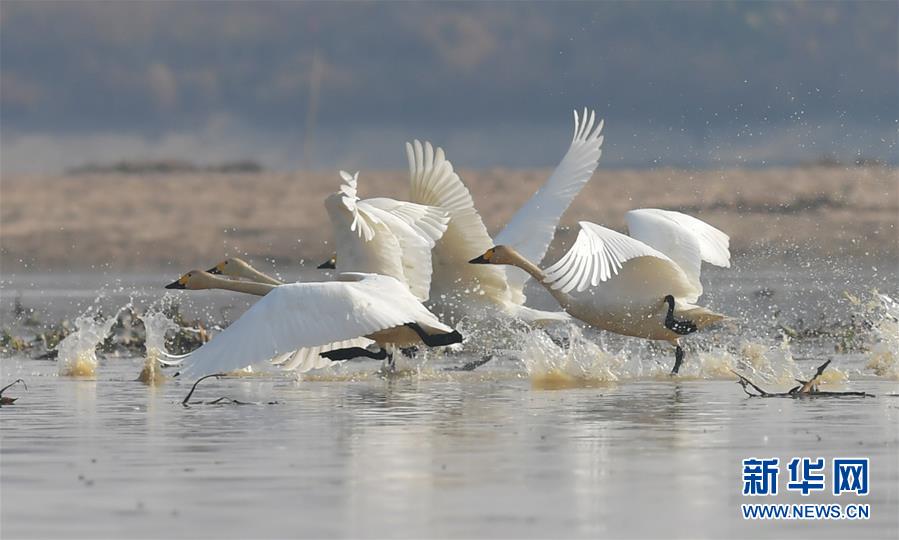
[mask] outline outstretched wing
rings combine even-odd
[[[331,360],[322,357],[320,353],[332,350],[342,349],[356,347],[365,348],[373,342],[366,338],[357,338],[315,347],[304,348],[288,353],[286,353],[272,360],[271,363],[285,370],[292,370],[300,373],[304,373],[313,369],[317,369],[329,366],[333,363]]]
[[[387,212],[406,223],[417,233],[428,241],[429,247],[433,247],[446,231],[449,221],[449,213],[437,207],[397,200],[389,198],[370,198],[360,202],[361,203]]]
[[[408,291],[405,286],[393,278],[368,274],[341,275],[345,281],[288,284],[276,287],[252,306],[239,318],[218,335],[182,360],[182,374],[191,377],[231,371],[271,359],[298,349],[319,347],[357,338],[411,322],[421,322],[422,312],[433,317]]]
[[[626,217],[629,232],[631,236],[665,254],[681,267],[699,296],[703,290],[700,280],[701,263],[705,261],[717,266],[730,267],[729,237],[725,233],[698,219],[682,213],[657,209],[638,209],[627,212]]]
[[[385,198],[361,200],[359,206],[365,208],[366,213],[378,217],[382,225],[378,226],[376,237],[383,235],[391,235],[395,237],[400,249],[400,261],[402,265],[403,279],[413,294],[420,300],[428,300],[432,275],[432,249],[445,232],[449,221],[448,214],[439,208]],[[376,249],[376,246],[369,245],[366,249]],[[384,271],[379,272],[386,275],[395,275]],[[386,227],[389,231],[380,231]]]
[[[499,266],[467,264],[470,259],[479,255],[494,245],[475,207],[470,193],[454,170],[441,148],[434,149],[430,143],[422,143],[417,140],[406,145],[410,174],[410,197],[413,202],[441,208],[449,214],[450,221],[445,233],[434,249],[434,274],[432,278],[432,299],[435,289],[442,295],[454,296],[464,290],[487,295],[492,299],[507,300],[509,295],[504,268]]]
[[[359,237],[369,242],[374,237],[374,225],[379,222],[374,216],[366,215],[363,208],[359,205],[360,200],[357,194],[358,171],[352,175],[345,171],[340,171],[339,174],[344,182],[339,189],[339,197],[340,201],[353,218],[352,222],[350,226],[350,230],[357,233]]]
[[[402,282],[406,281],[403,260],[403,248],[400,241],[383,220],[385,213],[359,199],[356,194],[356,183],[357,175],[351,176],[342,172],[344,183],[339,192],[331,195],[324,201],[332,227],[338,272],[364,272],[381,274],[394,277]]]
[[[627,261],[642,257],[652,257],[669,263],[676,270],[676,265],[664,254],[641,242],[616,231],[585,221],[580,221],[581,230],[575,242],[566,254],[556,263],[545,270],[545,281],[554,289],[567,293],[573,290],[580,292],[590,287],[595,287],[617,275]],[[670,293],[680,297],[691,292],[682,286],[672,288]]]
[[[574,134],[570,145],[565,155],[546,182],[515,214],[495,239],[496,245],[507,245],[512,247],[527,259],[539,265],[552,241],[561,217],[581,190],[593,175],[601,156],[603,120],[595,124],[596,116],[594,111],[585,109],[581,118],[574,110]],[[507,271],[509,286],[521,292],[530,276],[521,269],[510,267]]]

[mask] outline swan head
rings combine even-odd
[[[243,277],[248,273],[251,267],[246,261],[236,257],[231,257],[220,262],[213,267],[206,271],[210,274],[217,275],[224,275],[232,277]]]
[[[474,264],[496,264],[500,265],[505,264],[512,264],[515,259],[515,251],[504,245],[498,245],[489,249],[479,256],[470,260],[469,263]]]
[[[184,274],[177,280],[165,286],[166,289],[181,289],[198,290],[212,288],[211,281],[215,279],[209,272],[205,272],[201,270],[193,270]]]
[[[328,260],[317,266],[318,269],[336,269],[336,260],[337,255],[335,254],[331,256]]]
[[[664,302],[668,304],[670,308],[674,308],[675,303],[675,299],[672,294],[671,296],[670,294],[664,297]]]

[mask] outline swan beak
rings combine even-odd
[[[186,275],[173,282],[165,286],[166,289],[186,289],[187,276]]]
[[[472,264],[490,264],[490,260],[494,254],[494,250],[495,249],[491,248],[481,255],[477,257],[470,260],[469,263]]]
[[[336,269],[336,259],[335,257],[331,257],[330,259],[317,266],[318,269]]]
[[[221,264],[219,264],[206,271],[209,273],[215,275],[221,275],[222,273]]]

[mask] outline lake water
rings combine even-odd
[[[55,361],[13,357],[0,360],[3,381],[25,378],[28,390],[16,385],[4,394],[20,400],[0,410],[0,528],[3,538],[343,537],[737,537],[896,538],[899,533],[899,401],[899,379],[894,370],[871,370],[871,352],[835,353],[830,338],[785,344],[774,331],[772,303],[793,311],[792,319],[818,320],[819,312],[851,320],[841,296],[841,278],[826,282],[774,273],[746,273],[727,281],[711,272],[709,290],[715,308],[743,316],[740,324],[692,337],[682,377],[670,378],[671,351],[587,332],[566,334],[577,347],[563,348],[537,333],[512,333],[495,360],[472,372],[445,371],[478,356],[471,354],[429,355],[402,363],[400,375],[382,379],[376,362],[345,364],[302,379],[277,373],[203,381],[188,408],[180,405],[192,381],[170,380],[155,388],[134,381],[145,360],[131,357],[103,357],[93,381],[60,376]],[[779,457],[783,465],[793,457],[870,457],[871,492],[865,497],[785,493],[786,467],[782,466],[779,496],[762,498],[742,497],[742,458]],[[743,521],[739,505],[747,503],[863,502],[872,505],[870,521]],[[833,359],[826,389],[868,391],[875,398],[748,399],[727,370],[732,367],[746,371],[767,388],[781,391],[827,358]],[[15,293],[46,313],[71,314],[92,304],[98,288],[59,287],[55,296],[8,281],[3,285],[5,314]],[[164,278],[135,278],[103,301],[117,306],[139,283],[164,282]],[[193,306],[234,297],[209,293],[192,297]],[[249,404],[207,404],[223,395]],[[894,280],[875,284],[890,293]]]

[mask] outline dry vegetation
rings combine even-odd
[[[4,269],[30,269],[44,271],[70,267],[154,270],[171,266],[175,268],[204,267],[228,254],[272,259],[281,264],[293,264],[305,258],[317,262],[328,254],[329,227],[322,200],[339,185],[336,173],[297,173],[124,175],[8,176],[0,184],[0,255]],[[895,169],[876,167],[842,168],[812,167],[783,169],[699,171],[668,170],[636,171],[599,171],[562,220],[567,226],[583,218],[623,230],[623,213],[632,207],[658,207],[687,211],[729,232],[735,253],[758,253],[787,257],[797,254],[839,254],[895,260],[899,252],[899,177]],[[461,170],[489,229],[494,232],[547,177],[548,171]],[[405,172],[364,172],[360,177],[361,195],[405,197],[408,188]],[[562,229],[554,245],[566,247],[574,235]]]

